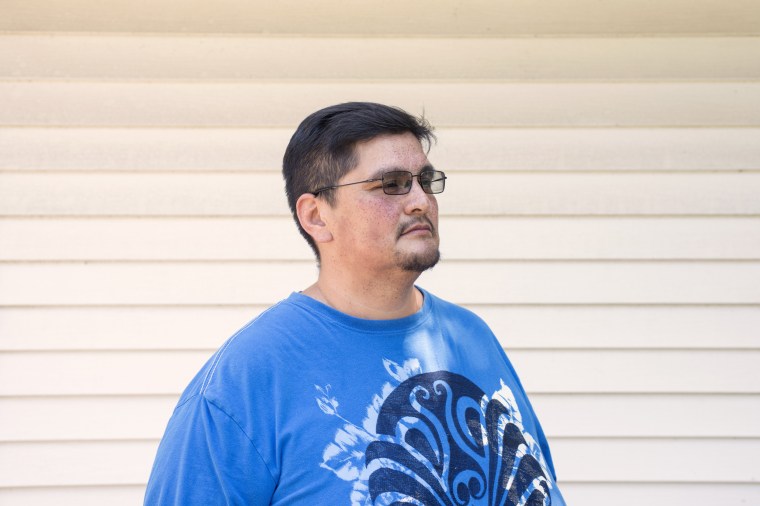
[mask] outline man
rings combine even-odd
[[[265,311],[226,342],[184,391],[158,450],[145,499],[146,504],[352,505],[389,504],[442,505],[565,505],[555,479],[548,445],[516,374],[489,328],[476,316],[413,285],[421,272],[433,267],[439,259],[438,206],[435,195],[444,191],[447,176],[430,165],[423,147],[434,139],[429,124],[395,108],[373,103],[347,103],[320,110],[301,122],[284,155],[283,170],[288,200],[299,229],[314,250],[320,266],[317,282]]]

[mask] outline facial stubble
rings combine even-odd
[[[406,253],[396,252],[398,266],[404,271],[421,273],[434,267],[438,262],[440,258],[440,251],[436,244],[436,247],[419,253]],[[434,239],[437,239],[437,231],[429,218],[425,217],[417,221],[427,224]],[[406,223],[398,228],[397,237],[399,238],[403,235],[404,231],[409,229],[413,224]]]

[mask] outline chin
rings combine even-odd
[[[438,249],[435,249],[434,251],[423,253],[403,255],[399,260],[398,265],[405,271],[420,273],[433,268],[438,262],[440,258],[440,253]]]

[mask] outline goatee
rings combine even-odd
[[[399,259],[399,266],[405,271],[421,273],[434,267],[438,262],[440,258],[440,251],[436,249],[428,253],[422,254],[407,255],[404,257]]]
[[[403,271],[421,273],[434,267],[438,262],[440,258],[440,253],[437,244],[437,231],[431,219],[427,216],[421,216],[413,220],[399,225],[397,232],[397,237],[401,237],[405,233],[417,226],[424,225],[429,229],[430,233],[436,242],[435,248],[421,253],[405,254],[397,253],[397,262]]]

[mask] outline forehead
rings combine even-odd
[[[429,164],[425,153],[418,139],[411,132],[397,135],[382,135],[356,145],[357,166],[350,172],[353,176],[359,174],[370,178],[391,170],[406,170],[414,172]]]

